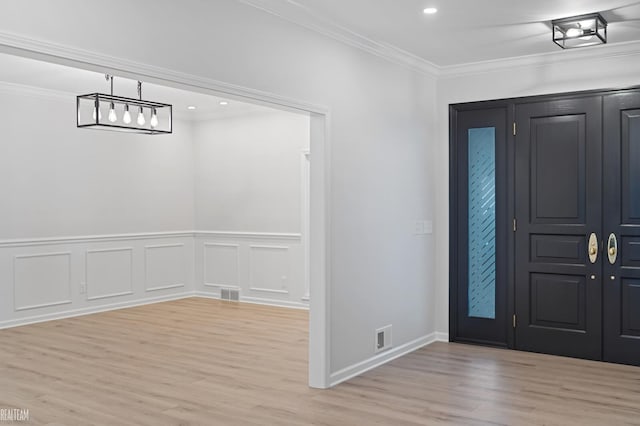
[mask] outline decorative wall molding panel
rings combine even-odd
[[[71,253],[67,251],[32,254],[20,254],[14,255],[13,281],[14,303],[13,310],[20,311],[51,307],[71,303]]]
[[[195,241],[196,253],[196,294],[209,297],[220,297],[220,288],[232,288],[240,290],[240,301],[298,308],[308,308],[308,301],[304,299],[305,294],[304,273],[304,251],[301,234],[254,233],[242,232],[197,232]]]
[[[133,294],[133,247],[127,247],[125,248],[115,248],[92,250],[87,250],[85,257],[85,279],[87,296],[87,300],[93,300],[123,296]],[[81,283],[80,291],[82,292],[83,288]]]
[[[194,295],[193,246],[195,234],[191,231],[176,233],[129,234],[4,241],[0,242],[0,328],[84,314]]]
[[[187,273],[189,258],[184,242],[177,244],[166,244],[145,246],[145,292],[164,290],[185,287],[188,277]]]
[[[239,288],[239,273],[240,265],[239,244],[221,243],[203,243],[203,275],[204,279],[203,284],[209,287]]]
[[[192,296],[220,298],[220,287],[240,289],[240,301],[245,302],[308,309],[308,302],[305,298],[302,235],[293,233],[264,233],[209,231],[168,232],[8,240],[0,241],[0,329],[31,323]]]
[[[254,293],[267,293],[283,295],[289,295],[288,283],[291,261],[289,258],[289,247],[276,245],[249,245],[249,290]]]

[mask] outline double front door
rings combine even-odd
[[[506,190],[504,206],[494,206],[513,222],[500,223],[500,214],[494,214],[496,229],[511,227],[511,235],[495,243],[497,259],[504,250],[504,266],[494,261],[494,280],[500,277],[500,268],[505,270],[504,285],[496,284],[494,304],[499,311],[493,318],[477,318],[460,303],[451,306],[456,310],[456,324],[480,324],[476,330],[457,327],[454,331],[464,340],[467,331],[483,333],[504,329],[498,318],[512,318],[503,334],[506,345],[523,350],[640,365],[640,93],[634,90],[610,93],[515,101],[501,110],[513,123],[513,133],[505,139],[514,145],[506,150],[504,172],[501,177],[499,166],[494,169],[496,191]],[[466,299],[468,304],[473,264],[467,260],[477,256],[471,244],[467,244],[467,252],[457,253],[460,268],[469,270],[462,284],[458,273],[457,300]],[[467,219],[467,231],[458,232],[458,242],[472,239],[472,223]],[[458,158],[457,169],[472,169],[473,157]],[[464,119],[458,122],[458,134],[472,135],[473,131],[465,128]],[[471,180],[462,199],[473,199]],[[506,288],[506,302],[500,305],[502,287]],[[464,144],[469,153],[475,149],[468,139]],[[460,116],[476,117],[478,110]],[[496,143],[496,155],[501,144]],[[467,209],[468,217],[474,213]]]

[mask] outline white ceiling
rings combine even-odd
[[[0,83],[33,87],[67,94],[72,97],[83,94],[94,93],[109,93],[110,85],[106,80],[104,74],[7,54],[0,54]],[[211,119],[268,111],[273,109],[262,106],[225,98],[143,82],[143,99],[172,104],[175,115],[184,119]],[[114,95],[137,98],[137,81],[114,76]],[[191,111],[186,108],[190,105],[198,107],[195,111]],[[222,100],[229,103],[224,106],[219,104]]]
[[[640,1],[620,0],[288,0],[239,0],[245,3],[264,9],[290,20],[312,28],[346,37],[358,38],[398,49],[441,67],[461,64],[560,51],[559,47],[551,41],[550,20],[599,11],[609,23],[608,31],[610,44],[640,40]],[[426,15],[421,12],[425,7],[436,7],[439,12],[433,15]],[[598,46],[590,49],[606,48]]]

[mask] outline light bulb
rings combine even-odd
[[[108,116],[108,120],[113,123],[117,121],[117,115],[116,115],[114,103],[113,102],[110,104],[110,108]]]
[[[132,120],[131,115],[129,111],[129,106],[127,103],[125,106],[125,109],[123,117],[123,122],[126,124],[130,124]]]
[[[143,113],[143,109],[141,106],[139,109],[139,113],[137,117],[137,124],[140,126],[146,125],[145,124],[146,121]]]
[[[152,114],[150,122],[151,127],[154,128],[158,125],[158,119],[157,115],[156,110],[154,107],[152,110]]]
[[[583,34],[583,30],[580,28],[571,28],[566,31],[566,36],[569,37],[577,37],[582,35]]]
[[[102,120],[102,116],[101,111],[98,106],[97,111],[98,121],[100,121]],[[95,121],[96,119],[96,108],[94,107],[92,115],[93,120]]]

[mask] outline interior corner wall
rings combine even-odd
[[[303,151],[309,150],[310,128],[309,114],[300,114],[264,108],[266,110],[193,122],[195,169],[195,222],[197,230],[266,233],[301,233],[302,197],[302,183],[301,158]]]
[[[640,85],[640,52],[606,57],[605,53],[594,52],[594,57],[585,57],[581,51],[564,51],[548,57],[534,57],[526,60],[526,65],[519,65],[519,59],[488,63],[484,66],[476,64],[468,67],[462,66],[444,72],[438,82],[437,111],[438,132],[434,149],[435,176],[441,176],[441,183],[437,188],[435,201],[437,226],[435,234],[435,245],[440,248],[436,253],[435,261],[436,303],[436,328],[438,332],[448,333],[449,321],[449,255],[449,188],[448,184],[449,168],[449,104],[458,103],[598,89],[628,88]]]
[[[195,199],[196,245],[196,290],[202,295],[220,296],[221,288],[238,289],[240,301],[255,302],[283,306],[308,308],[309,288],[305,276],[305,253],[303,243],[308,236],[302,233],[303,195],[309,194],[309,182],[303,179],[303,173],[308,167],[304,153],[308,151],[310,139],[310,115],[265,108],[247,113],[194,121],[193,126]]]

